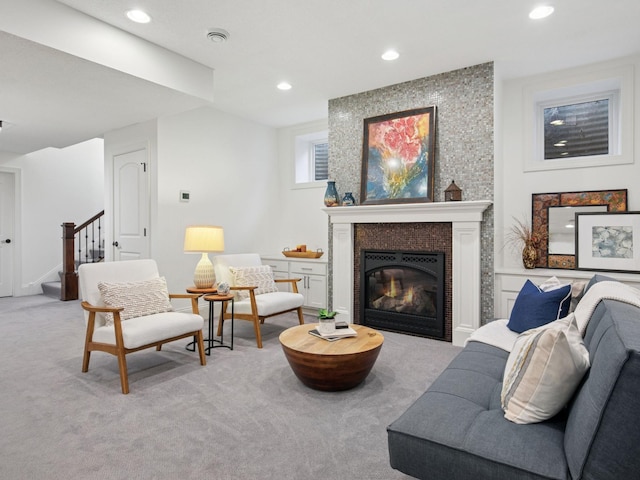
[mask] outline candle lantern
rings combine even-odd
[[[455,183],[452,179],[452,181],[448,188],[444,191],[445,201],[462,201],[462,191]]]

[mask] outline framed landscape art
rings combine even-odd
[[[363,152],[361,182],[361,204],[401,203],[406,202],[432,202],[434,197],[435,114],[437,110],[433,107],[417,109],[373,117],[364,120]]]

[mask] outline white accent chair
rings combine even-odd
[[[302,308],[304,301],[304,296],[298,292],[297,283],[301,278],[285,279],[274,279],[274,283],[289,283],[291,287],[291,292],[279,291],[257,294],[258,285],[236,285],[235,277],[232,268],[257,267],[263,266],[259,254],[244,254],[218,255],[212,258],[217,282],[226,282],[231,286],[231,292],[237,296],[234,302],[234,318],[253,322],[256,339],[258,348],[262,348],[262,343],[260,326],[266,318],[293,311],[297,312],[299,324],[304,324],[304,319]],[[223,322],[231,318],[231,314],[228,310],[220,313],[220,320],[218,324],[218,335],[221,335]],[[238,292],[243,291],[248,292],[248,298],[244,299],[238,298]]]
[[[102,282],[117,284],[148,281],[156,279],[160,280],[156,262],[150,259],[82,264],[78,269],[80,291],[87,327],[82,368],[82,372],[88,372],[91,351],[102,351],[116,356],[118,360],[121,384],[123,394],[129,393],[126,354],[155,346],[157,351],[161,350],[162,344],[189,337],[194,337],[197,344],[201,365],[206,365],[203,337],[204,320],[198,313],[198,294],[168,294],[168,298],[161,293],[164,303],[169,306],[168,299],[175,298],[191,298],[192,313],[167,311],[121,320],[121,314],[127,307],[106,306],[98,284]],[[113,325],[108,325],[106,316],[110,312],[113,316]]]

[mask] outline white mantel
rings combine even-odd
[[[452,224],[452,341],[454,345],[462,346],[471,333],[480,326],[481,314],[480,292],[481,288],[481,224],[484,212],[492,203],[492,201],[475,201],[371,205],[324,208],[333,226],[332,249],[333,309],[346,316],[349,322],[353,322],[354,268],[354,244],[353,225],[361,223],[439,223],[446,222]]]

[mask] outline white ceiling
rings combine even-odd
[[[327,117],[327,100],[490,61],[496,62],[496,72],[502,79],[524,76],[640,53],[640,0],[548,0],[557,9],[551,17],[535,22],[528,19],[528,11],[539,2],[506,0],[252,0],[0,0],[0,119],[10,126],[0,133],[0,150],[24,153],[45,147],[70,145],[134,123],[206,105],[277,128]],[[110,65],[89,54],[79,57],[73,47],[65,49],[51,38],[78,35],[77,22],[64,29],[66,16],[95,26],[95,19],[176,53],[213,70],[213,103],[210,98],[118,67],[118,57]],[[132,7],[145,9],[153,19],[149,25],[132,24],[123,13]],[[228,30],[230,38],[225,44],[212,44],[205,35],[214,26]],[[110,53],[143,64],[147,57],[135,59],[136,50],[113,43]],[[388,48],[398,49],[400,59],[387,63],[379,57]],[[274,88],[283,79],[294,87],[285,93]],[[88,37],[84,50],[93,48]]]

